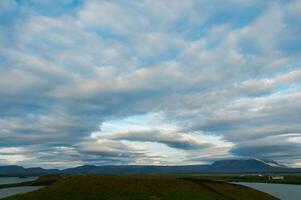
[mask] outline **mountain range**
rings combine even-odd
[[[189,173],[301,173],[301,168],[290,168],[273,161],[257,159],[232,159],[230,160],[219,160],[209,165],[192,165],[172,166],[142,165],[107,165],[103,166],[89,165],[85,165],[77,167],[64,169],[63,170],[55,169],[31,168],[25,168],[21,166],[14,165],[0,166],[0,176],[38,176],[48,174],[63,174],[67,175],[72,174],[144,174],[156,174]]]

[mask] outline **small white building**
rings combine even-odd
[[[281,180],[285,178],[282,176],[269,176],[269,180]]]

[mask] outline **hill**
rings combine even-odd
[[[215,161],[211,166],[213,171],[220,172],[289,172],[290,170],[294,170],[298,171],[300,169],[297,169],[289,168],[283,165],[281,165],[274,161],[263,160],[259,159],[247,159],[243,160],[223,160]]]
[[[8,165],[6,166],[0,166],[0,176],[37,176],[51,174],[60,174],[61,172],[60,170],[54,169],[44,169],[39,167],[35,168],[25,168],[21,166],[13,165]]]
[[[192,200],[198,199],[207,200],[274,200],[277,199],[269,195],[246,187],[225,183],[213,181],[208,181],[193,179],[162,176],[120,176],[98,175],[83,175],[64,178],[51,185],[36,191],[7,198],[5,200],[60,200],[100,200],[104,199],[141,200],[141,199],[148,200],[158,200],[162,199],[167,200],[187,199]]]
[[[161,174],[206,173],[252,173],[256,172],[279,173],[301,173],[301,169],[297,168],[289,168],[283,165],[278,164],[274,161],[270,161],[257,159],[246,159],[242,160],[221,160],[217,161],[210,165],[194,165],[172,166],[163,166],[141,165],[118,165],[104,166],[86,165],[73,168],[69,168],[62,170],[53,169],[31,168],[25,168],[18,166],[0,166],[0,176],[36,176],[48,174],[61,174],[65,175],[82,174],[92,174],[90,173],[99,174]]]

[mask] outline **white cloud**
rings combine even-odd
[[[13,152],[20,147],[42,144],[38,148],[42,153],[38,155],[33,152],[16,153],[15,162],[23,161],[29,165],[38,165],[39,161],[54,166],[59,166],[67,160],[74,165],[89,163],[105,164],[112,163],[187,163],[207,161],[217,158],[243,155],[244,147],[239,148],[239,141],[250,140],[248,150],[255,151],[256,146],[254,142],[263,138],[283,136],[294,140],[286,134],[300,133],[300,60],[299,29],[301,22],[298,16],[299,1],[275,1],[271,2],[253,1],[226,1],[222,4],[206,1],[147,1],[125,3],[121,1],[85,1],[74,8],[67,2],[63,2],[63,7],[57,11],[40,9],[47,4],[47,8],[58,7],[50,1],[39,3],[34,1],[32,6],[5,1],[1,2],[0,27],[7,27],[0,35],[0,139],[0,149]],[[299,162],[299,155],[291,155],[291,160],[284,160],[289,163]],[[288,145],[283,145],[277,153],[281,154]],[[178,159],[168,159],[169,155]],[[294,151],[300,147],[294,145]],[[160,151],[164,151],[164,155],[160,156]],[[272,157],[280,160],[284,157]],[[234,148],[242,150],[233,152]],[[49,155],[54,155],[51,160]]]

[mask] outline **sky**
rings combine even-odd
[[[274,160],[292,167],[301,167],[301,0],[184,0],[130,0],[0,0],[0,165],[20,165],[28,167],[65,168],[88,164],[101,165],[123,165],[127,164],[168,165],[204,164],[221,159],[244,158],[260,158]]]

